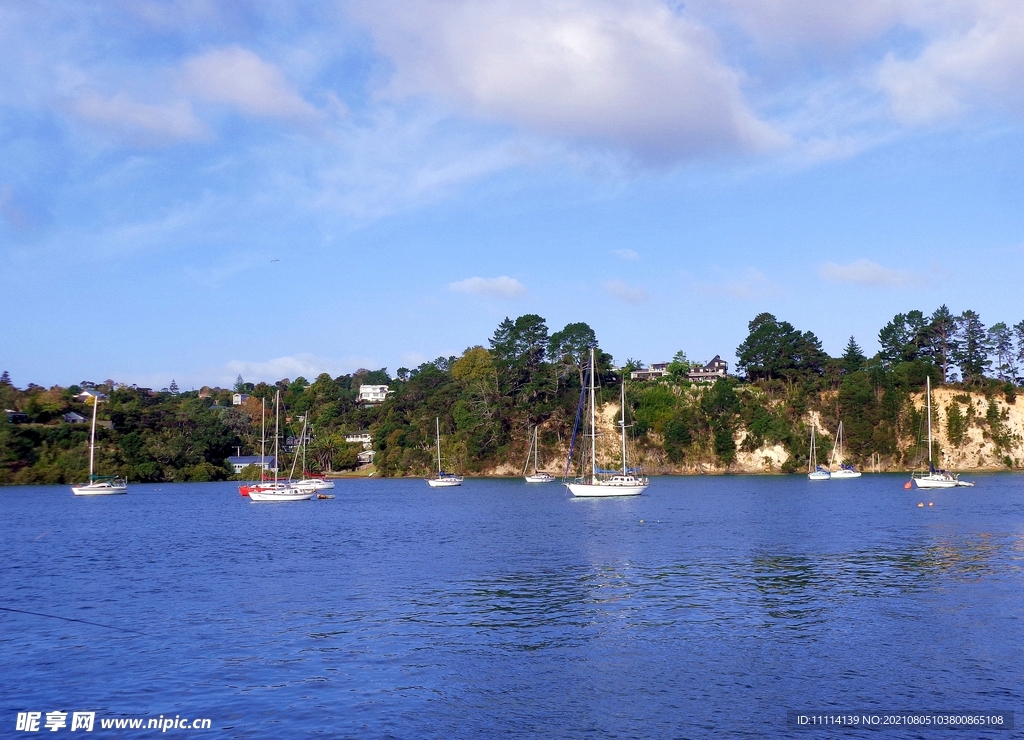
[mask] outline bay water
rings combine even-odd
[[[100,729],[100,718],[209,717],[211,730],[169,729],[166,736],[253,738],[329,737],[398,738],[1012,737],[1024,731],[934,728],[800,729],[787,722],[788,712],[896,711],[970,713],[1024,710],[1024,475],[976,475],[977,488],[926,492],[904,489],[905,477],[867,474],[862,479],[811,483],[804,476],[655,478],[642,497],[574,500],[560,484],[528,485],[518,480],[468,479],[460,488],[430,489],[423,480],[338,480],[333,500],[259,505],[239,496],[234,483],[132,485],[128,496],[75,498],[67,486],[0,488],[0,737],[30,736],[15,729],[18,712],[95,711],[97,736],[152,736],[156,731]]]

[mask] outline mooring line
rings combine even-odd
[[[56,619],[65,621],[74,622],[130,633],[142,635],[146,636],[146,633],[136,630],[98,623],[76,618],[71,618],[55,615],[40,613],[24,610],[0,606],[0,610],[37,616]]]

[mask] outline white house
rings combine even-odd
[[[244,468],[250,465],[256,465],[266,471],[276,472],[277,468],[277,462],[275,456],[265,456],[261,461],[261,457],[256,455],[248,456],[232,456],[227,458],[228,462],[233,468],[236,474],[240,473]]]
[[[644,380],[663,377],[668,374],[667,368],[669,363],[653,363],[650,368],[640,368],[631,372],[630,377],[633,380]]]
[[[372,404],[381,403],[385,401],[389,390],[389,385],[369,385],[365,384],[360,386],[357,397],[357,401]]]
[[[371,464],[373,461],[375,455],[375,451],[371,450],[365,450],[357,454],[357,461],[360,465]]]
[[[363,432],[349,433],[345,435],[345,439],[346,443],[355,444],[361,444],[367,450],[372,448],[372,437],[370,432]]]
[[[248,400],[249,396],[248,394],[240,393],[234,393],[232,397],[232,405],[237,406],[242,405]]]

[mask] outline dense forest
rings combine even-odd
[[[816,336],[764,312],[748,323],[748,336],[737,349],[737,374],[709,383],[692,383],[686,376],[695,366],[683,351],[676,352],[664,378],[627,380],[642,364],[630,359],[616,367],[587,323],[572,323],[552,333],[542,317],[531,314],[501,321],[488,343],[390,375],[386,369],[253,384],[239,377],[233,388],[180,392],[175,383],[158,391],[105,380],[63,387],[15,386],[6,372],[0,377],[0,484],[65,483],[84,480],[88,472],[87,442],[93,398],[98,395],[97,470],[137,481],[205,481],[231,478],[228,455],[260,452],[262,403],[280,391],[284,410],[281,442],[291,451],[304,422],[309,425],[307,468],[324,472],[353,470],[362,446],[346,443],[345,434],[368,430],[372,434],[376,475],[422,475],[434,466],[435,417],[440,419],[445,468],[469,474],[512,474],[522,467],[532,426],[539,425],[542,455],[551,471],[560,471],[572,432],[590,349],[596,349],[603,404],[619,415],[618,386],[624,375],[628,385],[627,415],[635,454],[650,472],[721,472],[751,470],[751,459],[764,461],[763,469],[791,473],[807,466],[809,425],[814,422],[826,437],[843,420],[847,461],[882,469],[901,469],[919,464],[923,414],[919,397],[926,380],[948,390],[935,410],[936,454],[952,453],[974,438],[984,440],[1002,466],[1024,466],[1020,435],[1010,422],[1024,359],[1024,323],[984,325],[973,310],[954,315],[943,305],[929,315],[917,310],[897,315],[878,332],[880,351],[869,359],[851,336],[842,357],[829,357]],[[358,390],[362,384],[388,384],[390,391],[383,404],[359,403]],[[246,393],[248,400],[233,406],[233,393]],[[291,463],[290,451],[281,457],[285,468]]]

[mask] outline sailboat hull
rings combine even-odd
[[[538,473],[525,476],[525,483],[547,483],[554,482],[555,479],[549,474],[545,473]]]
[[[862,475],[861,471],[840,469],[831,473],[831,479],[845,479],[858,478]]]
[[[640,495],[645,491],[649,484],[645,483],[622,483],[602,482],[592,483],[577,482],[565,484],[574,497],[598,497],[631,496]]]
[[[73,495],[80,496],[116,495],[127,493],[127,484],[119,484],[100,483],[77,486],[72,486]]]
[[[808,474],[808,479],[812,481],[825,481],[830,480],[832,476],[829,472],[825,471],[816,471]]]
[[[308,500],[314,498],[316,494],[313,492],[290,489],[284,489],[262,490],[251,490],[249,493],[250,500],[256,502],[284,502]]]
[[[927,475],[919,477],[913,477],[916,487],[923,489],[945,489],[957,487],[959,485],[958,480],[944,476],[938,476]]]
[[[428,485],[433,488],[452,487],[461,485],[463,480],[461,477],[451,476],[447,476],[442,478],[433,478],[427,479]]]

